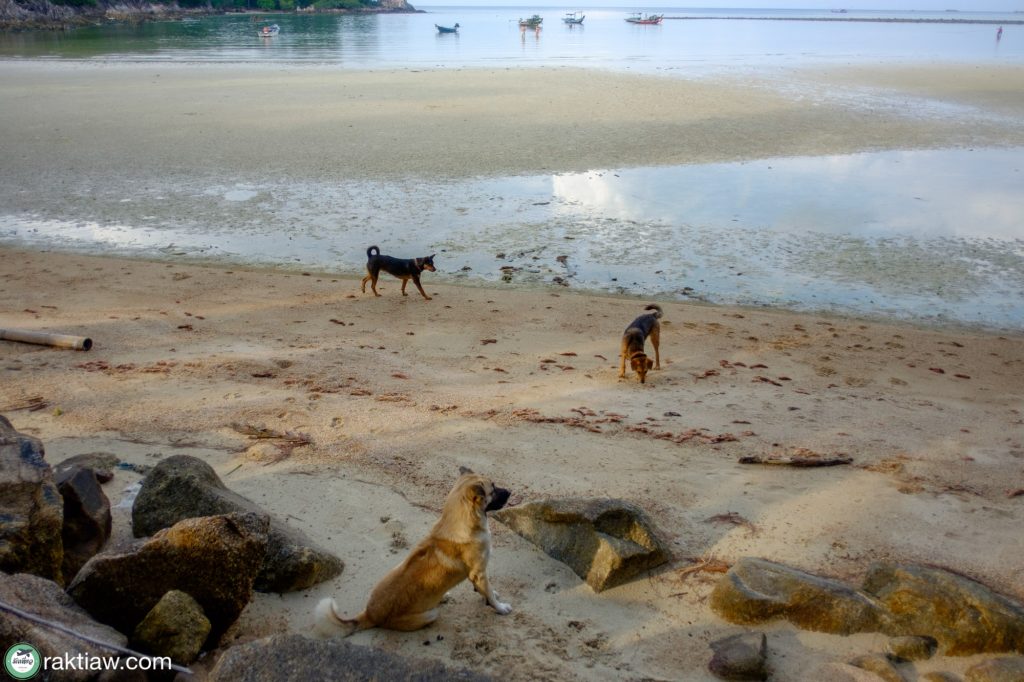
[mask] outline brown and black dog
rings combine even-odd
[[[661,307],[655,303],[645,306],[644,310],[654,310],[638,317],[626,328],[621,341],[619,378],[625,377],[626,360],[629,360],[631,368],[637,373],[641,383],[645,383],[646,374],[651,368],[660,369],[660,326],[659,319],[663,314]],[[655,354],[655,361],[651,361],[644,352],[645,340],[650,337]]]
[[[380,254],[379,248],[375,245],[367,248],[367,268],[368,274],[363,278],[361,291],[365,294],[365,285],[369,280],[374,296],[381,296],[376,290],[376,286],[380,271],[382,270],[402,280],[401,293],[406,296],[406,285],[411,278],[422,296],[427,300],[433,300],[425,292],[420,282],[420,275],[424,270],[432,272],[436,271],[433,261],[435,254],[427,257],[408,259],[402,259]]]
[[[363,612],[351,620],[341,616],[333,599],[323,598],[316,608],[316,628],[320,633],[347,636],[357,631],[377,627],[405,631],[411,631],[430,625],[438,616],[438,606],[449,590],[468,578],[490,606],[503,616],[513,610],[509,604],[501,602],[489,582],[487,567],[490,555],[490,533],[486,512],[501,509],[508,502],[510,491],[494,486],[492,481],[463,467],[454,486],[447,496],[439,519],[425,539],[416,546],[404,561],[389,572],[374,588]]]

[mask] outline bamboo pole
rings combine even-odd
[[[56,347],[89,351],[92,346],[92,340],[87,337],[68,335],[26,330],[0,328],[0,340],[5,340],[52,346]]]

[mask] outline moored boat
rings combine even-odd
[[[664,15],[642,14],[636,13],[625,19],[629,23],[645,25],[656,25],[662,22]]]

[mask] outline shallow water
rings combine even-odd
[[[158,189],[116,188],[32,215],[0,215],[0,243],[167,258],[273,265],[334,273],[361,274],[368,245],[382,244],[388,254],[411,257],[437,252],[440,271],[428,280],[525,285],[553,285],[626,294],[847,313],[936,322],[952,322],[1024,330],[1024,149],[980,149],[873,153],[729,163],[428,183],[263,184],[254,182],[162,186]]]
[[[1006,24],[1002,40],[995,40],[995,25],[966,23],[880,23],[857,21],[802,21],[800,17],[835,18],[829,11],[660,9],[668,18],[659,26],[636,26],[623,21],[633,9],[587,9],[583,26],[568,27],[561,20],[565,13],[580,7],[426,7],[426,13],[354,16],[281,14],[266,15],[260,23],[249,15],[214,16],[182,21],[89,27],[67,32],[0,33],[0,57],[73,59],[97,61],[290,64],[315,64],[338,68],[452,68],[494,66],[571,66],[626,71],[694,75],[709,72],[821,64],[895,63],[918,62],[1019,63],[1024,60],[1024,25]],[[843,18],[948,19],[979,21],[1022,21],[1021,14],[894,12],[852,12]],[[521,31],[517,20],[537,12],[544,18],[543,31]],[[272,38],[257,37],[257,28],[271,22],[281,25],[281,34]],[[459,34],[438,34],[434,24],[450,26],[459,22]],[[785,20],[754,20],[735,17],[758,16]]]

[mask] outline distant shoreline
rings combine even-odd
[[[1003,20],[987,19],[969,19],[909,18],[853,17],[846,16],[840,17],[779,17],[757,16],[664,16],[663,20],[735,20],[758,21],[795,21],[818,22],[847,22],[870,23],[912,23],[935,24],[971,24],[994,25],[1024,25],[1024,19]]]

